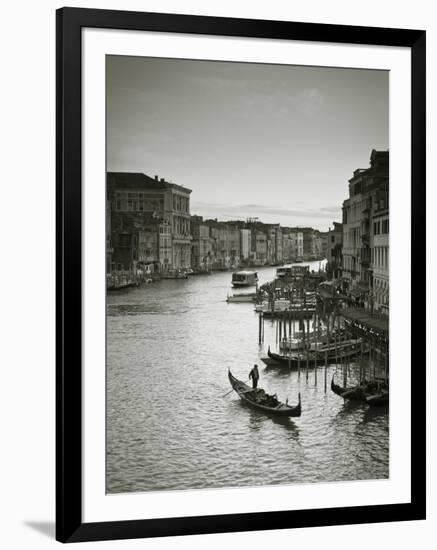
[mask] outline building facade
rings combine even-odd
[[[284,262],[289,263],[299,260],[303,260],[303,233],[299,231],[293,230],[289,228],[282,228],[282,237],[283,259]]]
[[[377,203],[373,214],[372,235],[372,260],[373,278],[372,293],[373,305],[375,309],[384,313],[388,313],[389,305],[389,219],[388,204],[384,201]]]
[[[246,263],[250,259],[251,251],[251,233],[250,229],[244,228],[240,228],[240,253],[241,261]]]
[[[190,200],[191,189],[168,182],[164,178],[150,177],[141,173],[107,172],[107,197],[109,206],[110,222],[108,241],[112,252],[111,268],[116,271],[121,263],[125,269],[136,269],[138,262],[154,263],[158,270],[180,269],[190,267],[191,263]],[[140,261],[138,245],[141,237],[141,255]],[[126,246],[131,248],[130,254],[127,253]]]
[[[342,275],[344,283],[344,289],[349,291],[355,297],[363,302],[381,309],[383,297],[381,292],[377,292],[380,297],[376,298],[375,287],[375,273],[379,284],[387,286],[387,298],[388,294],[388,207],[389,185],[389,152],[372,150],[369,168],[355,170],[353,176],[349,181],[349,197],[343,202],[343,262]],[[384,219],[387,223],[383,226],[387,233],[375,233],[380,227],[379,222]],[[377,246],[379,251],[374,251]]]
[[[338,279],[341,277],[343,260],[342,256],[343,238],[343,224],[338,222],[333,222],[333,228],[328,230],[326,234],[326,251],[327,267],[328,277]]]

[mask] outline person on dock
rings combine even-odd
[[[249,379],[252,379],[252,386],[255,390],[257,387],[258,382],[259,378],[259,375],[258,366],[255,364],[249,374]]]

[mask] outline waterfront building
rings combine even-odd
[[[144,272],[155,272],[155,264],[159,263],[158,255],[159,245],[159,234],[156,230],[156,227],[150,226],[138,231],[138,244],[137,267],[144,267]]]
[[[388,314],[389,304],[389,222],[388,199],[388,191],[385,196],[382,192],[374,204],[372,222],[372,264],[373,274],[372,295],[374,308],[379,311]]]
[[[238,225],[233,223],[220,222],[215,219],[213,220],[207,220],[204,222],[209,228],[209,232],[211,243],[211,265],[213,269],[233,269],[238,267],[240,263],[240,229]]]
[[[137,246],[138,240],[138,234],[129,229],[127,230],[122,229],[113,232],[111,236],[111,244],[113,252],[112,255],[112,262],[111,271],[128,271],[135,272],[138,258]]]
[[[256,238],[251,241],[255,246],[255,265],[264,265],[267,263],[268,255],[268,251],[267,236],[266,232],[255,228],[254,234]]]
[[[320,232],[319,234],[321,245],[321,257],[325,259],[326,257],[327,259],[328,249],[328,231],[326,232]]]
[[[355,170],[352,177],[349,181],[349,198],[343,202],[343,273],[344,289],[348,291],[358,300],[371,306],[375,306],[374,280],[375,266],[377,274],[378,284],[384,283],[385,297],[379,292],[377,307],[384,305],[384,300],[388,298],[388,201],[389,179],[389,152],[372,150],[369,168]],[[386,238],[379,233],[374,234],[380,226],[374,225],[374,221],[383,221],[387,222],[384,226]],[[375,245],[380,248],[375,253]]]
[[[210,236],[210,227],[207,222],[204,221],[202,216],[191,216],[191,229],[192,241],[191,245],[192,249],[191,256],[191,267],[196,271],[207,272],[211,270],[213,266],[213,249],[212,240]]]
[[[159,271],[164,273],[168,271],[171,267],[172,261],[172,238],[171,227],[169,223],[165,220],[161,220],[158,225],[159,237],[158,262],[159,260]]]
[[[294,260],[293,253],[293,240],[291,236],[290,228],[283,228],[282,233],[282,245],[283,259],[285,263],[289,263]]]
[[[230,268],[234,269],[239,267],[241,258],[240,237],[240,231],[239,227],[231,224],[226,224],[227,230],[227,245],[229,256]]]
[[[240,257],[242,262],[246,262],[250,259],[251,247],[251,230],[246,228],[240,228]]]
[[[281,263],[283,259],[282,227],[279,224],[270,225],[270,224],[266,226],[267,244],[267,257],[266,259],[268,263]]]
[[[310,227],[304,227],[300,228],[292,228],[293,232],[297,232],[302,234],[302,255],[298,257],[307,260],[315,260],[321,258],[322,242],[319,231],[316,230]]]
[[[302,260],[304,255],[303,248],[303,233],[300,231],[292,231],[290,234],[292,237],[294,244],[294,254],[293,258],[297,260]]]
[[[299,231],[293,230],[290,228],[282,228],[282,247],[283,261],[289,263],[294,261],[303,259],[303,233]]]
[[[328,262],[326,269],[330,277],[337,279],[341,277],[342,261],[343,228],[342,223],[333,221],[333,229],[329,229],[326,235],[326,258]]]
[[[191,256],[190,211],[189,203],[191,190],[179,185],[168,182],[163,178],[156,176],[152,178],[142,173],[120,172],[107,172],[107,194],[110,206],[111,220],[111,234],[115,231],[123,231],[127,233],[132,232],[131,246],[132,268],[134,262],[138,261],[137,254],[138,236],[137,232],[150,223],[150,217],[161,222],[161,228],[157,227],[157,231],[162,230],[159,247],[164,255],[163,262],[166,258],[169,262],[165,264],[158,258],[159,266],[166,265],[168,269],[176,269],[190,267]],[[123,263],[127,261],[129,254],[123,253]],[[128,239],[125,235],[121,240],[126,244]],[[114,242],[121,241],[114,236]]]
[[[313,230],[313,259],[318,259],[325,258],[325,256],[323,250],[323,238],[321,233],[317,230]]]

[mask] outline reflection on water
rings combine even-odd
[[[230,289],[231,272],[223,272],[181,280],[166,280],[139,288],[108,294],[107,314],[107,487],[109,492],[118,492],[261,485],[340,480],[388,478],[388,412],[346,402],[331,392],[329,386],[334,367],[329,368],[327,374],[328,392],[324,393],[324,368],[318,368],[317,388],[314,383],[314,372],[311,368],[307,382],[304,368],[299,379],[297,373],[265,368],[259,357],[265,356],[268,344],[275,346],[275,326],[270,321],[265,323],[265,349],[258,348],[258,319],[250,303],[228,304],[224,301]],[[230,387],[227,377],[228,367],[239,379],[246,380],[254,362],[260,366],[260,386],[284,401],[288,397],[290,404],[297,403],[299,390],[302,396],[302,417],[287,419],[270,417],[246,407],[233,392],[225,396]],[[261,283],[273,277],[274,268],[259,269]]]

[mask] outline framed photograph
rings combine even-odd
[[[69,542],[425,519],[425,31],[67,8],[57,11],[57,540]]]

